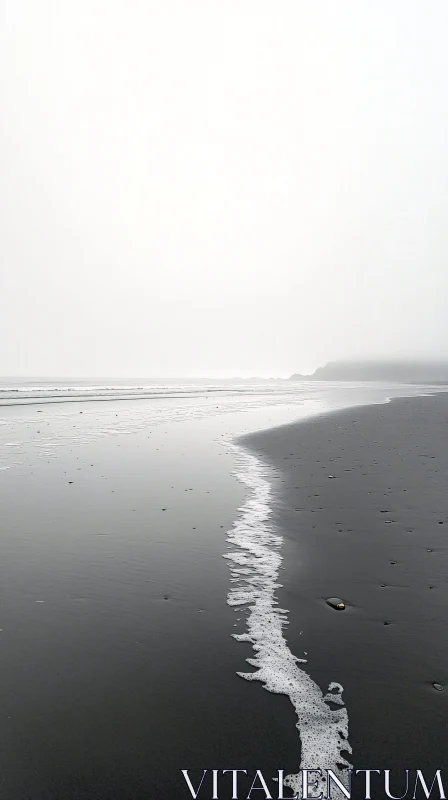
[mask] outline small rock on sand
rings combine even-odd
[[[341,598],[337,598],[333,597],[327,599],[326,602],[328,605],[337,610],[344,610],[345,608],[345,604]]]

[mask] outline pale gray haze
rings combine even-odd
[[[435,0],[0,0],[0,258],[0,375],[182,376],[279,375],[310,371],[330,359],[365,356],[448,356],[448,218],[448,1]]]

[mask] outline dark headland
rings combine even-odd
[[[379,381],[418,384],[443,384],[448,383],[448,361],[438,361],[369,360],[365,361],[341,361],[329,362],[324,366],[317,369],[310,375],[293,374],[289,380],[355,381]]]
[[[324,691],[332,680],[343,684],[355,768],[393,769],[401,781],[404,769],[447,770],[446,727],[448,715],[448,638],[445,631],[448,605],[448,392],[433,396],[393,400],[389,403],[346,410],[248,436],[240,441],[271,467],[275,489],[272,521],[284,536],[282,587],[278,592],[279,606],[289,610],[289,625],[285,633],[292,654],[309,659],[304,667]],[[345,611],[336,611],[325,603],[328,597],[341,597],[347,605]],[[391,790],[397,797],[404,793],[400,783]]]

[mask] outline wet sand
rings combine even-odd
[[[290,624],[285,634],[293,654],[309,659],[304,667],[324,691],[332,680],[343,684],[355,768],[395,769],[399,781],[405,768],[434,771],[448,767],[445,736],[448,711],[448,638],[446,634],[448,603],[448,393],[430,397],[394,400],[390,403],[347,410],[249,436],[239,441],[272,466],[273,483],[277,486],[273,520],[284,535],[282,588],[278,593],[280,606],[289,609]],[[334,611],[324,600],[332,596],[342,597],[348,606],[345,611]],[[432,682],[443,684],[445,691],[435,691]],[[402,794],[398,783],[394,793]]]
[[[233,460],[212,437],[213,421],[160,426],[145,433],[104,438],[87,444],[71,442],[48,454],[3,473],[0,488],[1,603],[0,716],[0,796],[6,800],[142,800],[192,797],[179,770],[188,768],[195,784],[205,768],[265,768],[269,776],[280,767],[295,768],[294,714],[286,698],[277,698],[237,677],[251,651],[232,638],[237,615],[226,603],[230,574],[225,558],[226,536],[245,491],[232,475]],[[39,430],[45,431],[47,409],[39,417]]]
[[[21,412],[26,431],[37,429],[21,463],[3,473],[0,485],[1,605],[0,714],[0,796],[12,800],[137,800],[191,796],[179,770],[188,768],[196,786],[204,768],[262,770],[265,776],[298,771],[300,751],[294,710],[288,698],[266,692],[259,683],[243,681],[235,673],[248,670],[244,659],[253,655],[250,645],[234,641],[230,634],[244,630],[244,614],[236,614],[226,603],[230,574],[225,558],[226,536],[246,492],[230,474],[235,464],[215,438],[226,431],[227,422],[209,420],[153,426],[132,435],[97,435],[98,413],[91,404],[93,439],[79,436],[76,419],[43,412]],[[277,486],[274,515],[285,537],[280,605],[290,609],[287,638],[296,656],[308,650],[308,671],[324,690],[333,679],[344,684],[355,764],[361,767],[443,767],[447,691],[435,692],[430,683],[448,681],[445,623],[448,566],[444,542],[448,528],[447,492],[447,398],[440,396],[345,411],[257,434],[244,440],[273,466],[272,481]],[[38,446],[37,434],[58,427],[57,447]],[[342,595],[350,607],[337,613],[324,604],[329,595]],[[220,783],[219,800],[232,797],[229,784]],[[242,780],[240,796],[247,796],[248,783]],[[79,419],[86,426],[88,405]]]

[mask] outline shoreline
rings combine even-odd
[[[298,658],[290,651],[284,631],[289,624],[287,609],[278,607],[277,591],[284,558],[282,554],[283,536],[270,525],[274,490],[268,468],[258,459],[241,446],[234,444],[231,450],[236,465],[235,476],[248,490],[238,517],[227,535],[229,547],[234,548],[223,556],[229,563],[232,586],[228,594],[227,604],[246,618],[245,632],[232,634],[234,640],[252,645],[253,655],[245,660],[254,671],[238,671],[238,676],[248,681],[258,681],[272,694],[286,696],[291,702],[297,721],[295,727],[299,730],[300,742],[294,737],[292,724],[290,728],[291,738],[296,740],[295,770],[283,775],[282,784],[297,793],[301,787],[301,769],[323,763],[343,785],[347,783],[348,772],[351,767],[351,748],[348,738],[347,712],[342,699],[343,688],[337,683],[331,681],[325,694],[300,665],[307,659]],[[315,788],[325,796],[326,780],[322,775]],[[344,796],[334,787],[334,798]]]
[[[118,403],[106,413],[90,402],[80,411],[4,413],[2,430],[8,458],[16,467],[1,473],[3,571],[5,600],[2,611],[4,657],[1,672],[4,689],[2,736],[4,743],[0,785],[4,795],[14,800],[32,796],[39,800],[55,795],[64,800],[86,796],[103,800],[190,795],[180,770],[188,769],[196,787],[203,769],[243,768],[273,777],[281,766],[285,775],[297,773],[301,763],[296,711],[288,695],[264,691],[260,681],[238,677],[252,669],[245,660],[254,657],[252,643],[231,638],[246,631],[246,612],[235,614],[225,599],[234,584],[222,553],[249,496],[234,478],[235,464],[225,440],[238,436],[277,438],[279,421],[294,420],[288,428],[301,431],[335,415],[367,413],[372,404],[335,410],[351,398],[344,394],[305,396],[295,405],[255,408],[206,417],[205,403],[185,410],[166,404],[158,415],[140,415],[141,405]],[[306,550],[295,541],[296,532],[282,542],[280,582],[283,588],[271,587],[283,608],[290,609],[285,635],[290,653],[305,660],[306,677],[322,696],[339,668],[329,657],[319,673],[319,658],[326,659],[321,637],[303,642],[312,593],[307,598],[299,571]],[[279,500],[288,483],[282,460],[281,468],[266,468],[273,500],[271,519],[284,509]],[[353,715],[343,669],[339,670],[349,719],[349,738],[353,746]],[[319,608],[333,629],[346,618],[323,605]],[[231,798],[231,786],[220,784],[220,798]],[[350,397],[362,400],[368,395],[363,391]],[[271,785],[271,794],[276,797],[279,786]],[[390,404],[374,405],[383,412]]]
[[[445,541],[448,528],[448,502],[445,477],[448,469],[448,393],[437,393],[335,411],[237,439],[238,445],[257,456],[271,471],[273,494],[272,521],[283,537],[284,570],[277,596],[280,607],[288,609],[289,626],[285,635],[293,655],[308,659],[304,668],[324,692],[331,680],[342,684],[349,721],[349,733],[355,768],[404,768],[439,769],[446,764],[443,741],[448,693],[433,689],[434,681],[444,685],[448,680],[448,648],[443,639],[444,616],[448,601],[448,546]],[[338,614],[326,604],[326,597],[343,597],[347,610]]]

